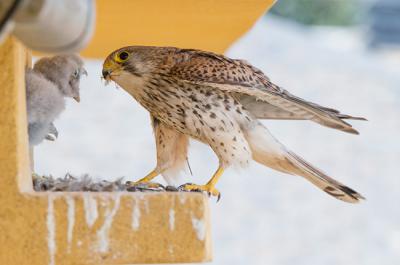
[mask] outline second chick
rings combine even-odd
[[[28,120],[29,145],[34,146],[40,144],[44,139],[53,140],[58,136],[57,130],[53,123],[65,108],[65,97],[74,98],[78,103],[80,100],[80,79],[82,74],[88,75],[86,71],[83,67],[83,61],[79,56],[72,54],[68,55],[62,55],[40,59],[34,65],[33,69],[27,69],[25,74],[26,88],[26,96]]]

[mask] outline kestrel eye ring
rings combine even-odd
[[[126,61],[129,57],[129,53],[125,51],[120,52],[117,56],[116,59],[118,62],[122,62]]]

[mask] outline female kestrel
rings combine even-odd
[[[336,110],[312,103],[295,96],[271,82],[262,72],[245,61],[232,59],[214,53],[191,49],[182,49],[171,47],[130,46],[119,49],[111,53],[104,62],[102,74],[107,81],[112,80],[122,87],[150,112],[156,140],[157,154],[157,166],[153,171],[136,183],[147,183],[159,174],[163,175],[168,183],[175,173],[184,168],[186,161],[189,136],[210,146],[219,158],[219,167],[206,185],[184,184],[182,190],[200,190],[219,197],[220,192],[214,187],[226,167],[233,165],[247,166],[251,159],[278,171],[301,176],[335,198],[352,203],[357,202],[364,197],[350,188],[333,179],[289,150],[276,140],[258,119],[311,120],[325,126],[351,133],[358,134],[344,119],[364,119],[343,114]]]

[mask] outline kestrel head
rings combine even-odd
[[[104,61],[102,73],[104,79],[108,81],[112,80],[118,83],[122,82],[127,79],[139,81],[148,74],[152,73],[156,68],[157,70],[160,63],[166,57],[162,55],[166,52],[162,49],[157,47],[137,46],[129,46],[127,47],[121,48],[111,53]]]
[[[83,74],[87,75],[86,71],[83,67],[83,63],[82,59],[78,56],[74,54],[69,54],[67,55],[60,55],[52,57],[47,57],[43,58],[37,61],[34,66],[34,71],[38,72],[57,85],[61,92],[65,97],[70,97],[74,99],[79,102],[80,100],[80,87],[79,89],[81,75]]]

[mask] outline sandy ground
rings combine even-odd
[[[275,82],[297,95],[320,104],[337,108],[346,113],[367,117],[370,122],[352,122],[362,135],[356,136],[325,128],[311,122],[264,121],[273,134],[290,148],[330,174],[363,194],[368,200],[358,205],[350,205],[333,199],[315,188],[301,178],[278,173],[254,163],[247,169],[240,172],[229,170],[222,178],[218,185],[223,197],[219,203],[211,202],[212,210],[215,264],[251,264],[255,265],[276,264],[300,265],[321,264],[327,265],[356,264],[400,264],[400,250],[400,183],[398,169],[400,158],[400,57],[368,51],[364,46],[361,29],[346,30],[334,28],[306,28],[270,18],[260,20],[251,31],[233,46],[227,54],[232,57],[245,59],[261,69]],[[36,149],[36,171],[41,174],[51,174],[61,176],[68,172],[80,175],[85,173],[102,178],[113,179],[124,176],[128,179],[136,179],[143,176],[155,166],[155,149],[148,114],[126,92],[111,85],[105,87],[100,80],[101,61],[87,61],[87,69],[90,76],[82,81],[82,103],[68,102],[67,110],[56,123],[60,133],[58,141],[45,143]],[[186,180],[200,183],[205,182],[217,166],[216,158],[207,146],[193,141],[190,153],[190,160],[194,175]]]

